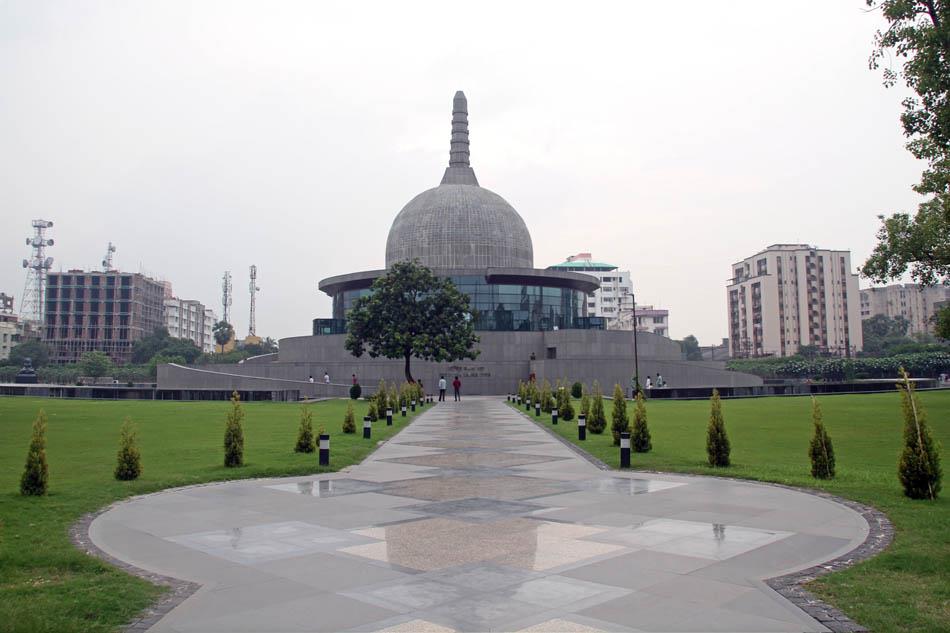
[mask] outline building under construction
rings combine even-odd
[[[116,270],[98,271],[71,270],[67,272],[47,273],[44,338],[50,349],[50,362],[68,363],[77,362],[85,352],[100,351],[109,355],[116,364],[123,364],[131,361],[132,344],[164,326],[164,284],[139,273],[122,273]]]

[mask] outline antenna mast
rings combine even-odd
[[[26,238],[26,244],[32,248],[32,255],[30,259],[23,259],[22,267],[28,269],[20,310],[20,316],[22,320],[35,322],[39,328],[45,324],[45,290],[48,270],[52,267],[53,258],[45,256],[45,247],[54,245],[54,240],[46,237],[45,231],[53,226],[53,222],[40,219],[32,220],[34,232],[33,238]]]
[[[230,324],[230,308],[232,304],[232,284],[230,271],[225,271],[222,284],[222,293],[223,321],[224,321]]]
[[[250,265],[250,282],[249,284],[250,300],[249,333],[249,337],[256,337],[256,292],[261,289],[256,285],[257,273],[256,265]]]
[[[102,261],[103,272],[111,272],[115,270],[113,263],[113,255],[116,251],[116,247],[110,241],[107,248],[106,253]]]

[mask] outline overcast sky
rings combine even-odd
[[[248,333],[248,266],[258,266],[257,334],[278,337],[309,334],[313,317],[330,316],[330,299],[317,290],[317,281],[327,276],[383,267],[386,236],[394,216],[415,194],[438,184],[448,159],[452,95],[461,88],[469,99],[472,164],[482,185],[502,195],[521,213],[533,237],[536,268],[554,264],[581,250],[632,271],[639,302],[669,308],[673,338],[693,333],[706,345],[727,335],[725,283],[733,263],[779,241],[851,250],[854,268],[872,251],[879,213],[915,209],[919,199],[911,190],[921,168],[904,149],[898,118],[903,89],[885,89],[866,63],[881,14],[865,12],[863,0],[578,3],[478,2],[53,2],[0,0],[0,290],[21,298],[31,219],[53,219],[55,269],[98,266],[109,240],[117,245],[117,266],[170,280],[178,297],[202,300],[220,312],[221,275],[230,269],[234,279],[233,321],[239,337]]]

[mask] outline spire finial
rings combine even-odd
[[[443,177],[441,184],[464,184],[477,186],[478,182],[470,165],[470,156],[467,100],[464,93],[460,90],[455,93],[453,101],[452,130],[449,165]]]
[[[453,99],[452,130],[449,167],[470,167],[470,160],[467,99],[462,91],[457,91]]]

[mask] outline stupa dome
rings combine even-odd
[[[459,90],[453,100],[452,136],[449,165],[439,186],[420,193],[403,208],[394,220],[388,236],[386,250],[386,268],[399,261],[417,259],[423,264],[434,269],[495,268],[533,268],[533,249],[530,235],[522,218],[501,196],[479,185],[469,161],[467,102],[464,94]]]

